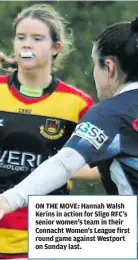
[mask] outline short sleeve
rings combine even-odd
[[[108,104],[104,105],[99,103],[99,104],[90,109],[79,123],[76,128],[71,137],[68,141],[65,146],[73,149],[80,153],[84,158],[87,163],[93,167],[102,161],[107,160],[112,158],[120,152],[120,142],[119,125],[120,119],[119,115],[113,113]]]

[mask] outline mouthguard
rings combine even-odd
[[[35,54],[33,52],[29,51],[28,52],[22,51],[21,53],[20,51],[20,56],[23,58],[31,58],[35,57]]]

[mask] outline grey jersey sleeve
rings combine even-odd
[[[83,157],[77,152],[74,150],[70,148],[63,148],[59,153],[49,159],[45,161],[37,168],[26,178],[21,182],[13,188],[6,191],[2,194],[8,202],[10,206],[12,211],[13,211],[19,208],[27,206],[28,202],[28,195],[44,195],[49,193],[65,184],[75,173],[76,172],[85,165],[85,161]]]

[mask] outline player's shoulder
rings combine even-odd
[[[79,89],[76,87],[72,85],[66,83],[61,80],[59,80],[59,84],[57,90],[57,91],[66,93],[70,93],[71,94],[79,97],[84,100],[88,102],[90,102],[94,104],[94,102],[92,98],[93,97],[90,97],[87,93],[86,94],[83,90]]]
[[[130,108],[133,104],[134,103],[138,102],[138,95],[136,100],[136,95],[135,97],[134,93],[130,93],[131,91],[128,92],[125,92],[116,96],[109,98],[105,100],[98,102],[100,103],[95,104],[97,105],[93,108],[97,110],[95,111],[100,111],[100,113],[107,115],[114,114],[112,115],[117,115],[117,114],[121,115],[122,114]]]

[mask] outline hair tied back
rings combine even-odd
[[[138,33],[138,17],[135,18],[135,19],[131,21],[131,29],[134,31],[132,32]]]

